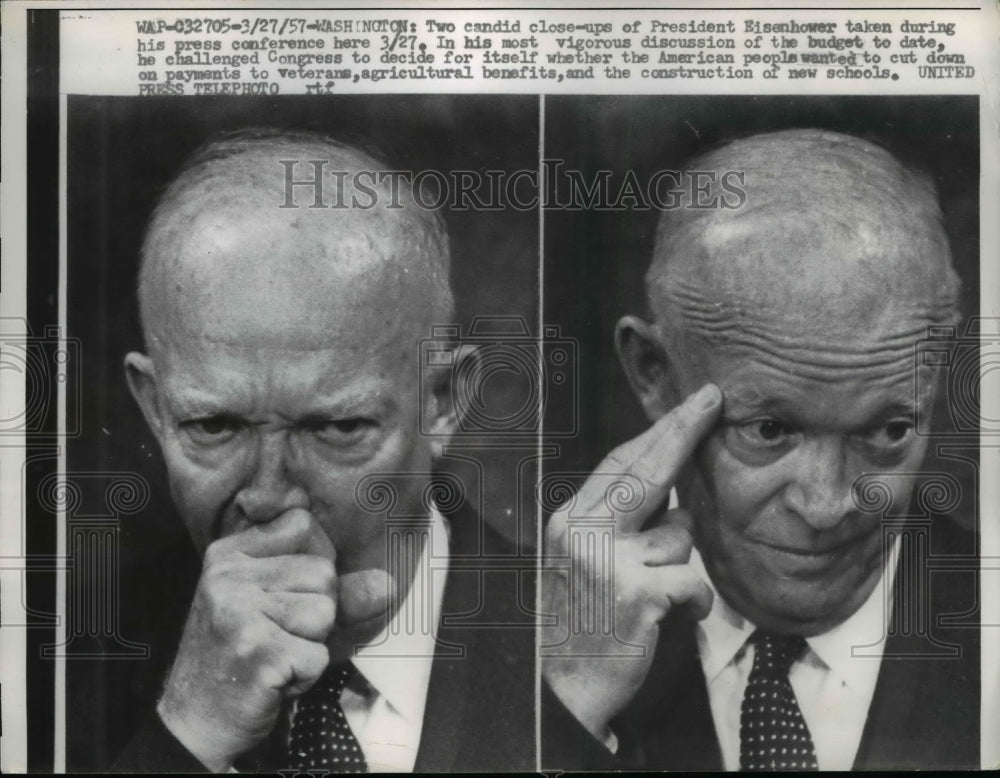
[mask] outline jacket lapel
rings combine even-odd
[[[476,512],[466,506],[448,517],[451,529],[450,561],[420,743],[415,768],[416,772],[480,771],[531,771],[536,768],[534,662],[535,647],[533,614],[527,612],[534,603],[534,555],[518,555],[517,549],[486,525]]]
[[[456,759],[459,744],[464,741],[463,722],[468,720],[467,712],[469,683],[469,642],[457,630],[446,625],[446,615],[460,613],[466,605],[463,589],[457,585],[454,571],[449,570],[442,607],[442,621],[438,629],[435,654],[429,684],[419,749],[414,769],[415,772],[451,772]]]
[[[479,602],[479,586],[466,579],[470,574],[456,571],[456,560],[481,555],[482,519],[464,504],[459,510],[447,517],[450,525],[449,568],[442,603],[441,618],[438,628],[435,654],[429,684],[420,744],[414,772],[453,772],[460,747],[467,739],[467,728],[469,720],[470,690],[473,686],[470,667],[479,657],[475,632],[461,625],[451,624],[461,615],[473,612],[484,604]]]
[[[723,770],[723,764],[711,712],[706,683],[699,656],[693,625],[668,619],[661,627],[661,636],[650,672],[636,700],[626,713],[624,732],[635,734],[638,761],[651,769],[687,770]]]
[[[877,770],[978,768],[979,764],[979,651],[978,628],[946,627],[942,618],[975,615],[978,600],[976,572],[974,568],[936,571],[933,576],[913,566],[928,564],[925,558],[910,559],[905,548],[896,571],[893,609],[879,675],[853,769]],[[933,528],[934,554],[940,558],[966,556],[975,548],[968,535],[947,517],[936,517]],[[898,623],[904,615],[908,622]],[[927,629],[917,628],[921,621]]]

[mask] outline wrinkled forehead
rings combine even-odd
[[[441,219],[415,202],[404,183],[380,177],[381,165],[361,152],[331,142],[278,139],[211,146],[168,187],[154,214],[144,242],[139,294],[146,341],[165,338],[179,331],[213,341],[257,339],[280,346],[318,348],[341,332],[361,332],[374,339],[399,326],[415,329],[429,309],[446,315],[451,305],[448,246]],[[290,194],[289,180],[300,182]]]
[[[929,265],[901,263],[897,268],[879,250],[835,240],[819,240],[806,229],[777,229],[770,231],[726,231],[701,264],[692,263],[690,274],[677,277],[666,291],[659,318],[660,326],[674,329],[669,338],[684,337],[685,350],[695,356],[715,351],[765,364],[788,375],[830,380],[849,377],[878,379],[909,376],[913,370],[915,349],[930,327],[951,315],[951,300],[938,294],[941,282]]]
[[[942,269],[947,267],[932,241],[908,240],[900,234],[887,241],[885,231],[843,223],[825,223],[789,214],[759,214],[754,217],[719,222],[706,231],[702,243],[693,243],[688,262],[675,266],[672,281],[662,288],[657,320],[684,361],[695,363],[724,357],[730,365],[751,365],[808,394],[812,386],[852,385],[865,390],[892,387],[895,395],[912,394],[916,382],[925,387],[934,384],[927,375],[918,380],[916,350],[930,327],[954,316],[954,300]]]
[[[804,131],[763,136],[732,145],[704,164],[717,171],[739,171],[746,200],[737,208],[667,212],[661,220],[654,259],[647,277],[650,306],[666,342],[674,347],[675,356],[691,365],[721,357],[727,360],[726,373],[746,365],[787,381],[791,388],[852,383],[859,387],[913,384],[916,347],[931,325],[952,322],[956,316],[958,284],[930,181],[907,171],[885,152],[846,136]]]
[[[915,233],[894,220],[851,220],[851,213],[817,212],[806,208],[792,212],[762,212],[708,223],[699,236],[694,236],[683,255],[674,261],[668,284],[660,288],[684,312],[688,302],[708,304],[742,317],[756,317],[797,329],[834,331],[838,336],[888,333],[898,324],[904,328],[923,322],[929,324],[945,318],[956,303],[946,247],[926,234]]]
[[[275,398],[307,399],[353,389],[362,395],[383,392],[388,385],[410,392],[421,377],[419,330],[401,316],[385,316],[382,311],[348,304],[311,317],[307,312],[297,319],[294,309],[279,306],[255,310],[239,305],[194,312],[192,320],[182,326],[172,327],[150,339],[149,350],[158,372],[172,394],[193,392],[216,398],[234,398],[264,405]],[[322,325],[314,326],[321,317]]]
[[[855,137],[813,130],[795,130],[756,136],[735,142],[691,163],[692,169],[705,169],[715,189],[738,180],[743,197],[735,207],[697,208],[684,207],[664,212],[659,225],[653,261],[647,276],[651,304],[658,313],[676,293],[691,293],[721,305],[769,310],[792,325],[834,326],[846,318],[865,326],[873,309],[925,310],[935,320],[941,309],[955,306],[958,285],[932,182],[926,177],[908,170],[885,151]]]
[[[420,330],[437,288],[446,283],[430,258],[418,255],[433,250],[401,213],[350,210],[334,212],[275,209],[264,204],[223,202],[198,214],[163,247],[142,281],[151,337],[238,344],[253,343],[278,347],[310,349],[371,346],[401,333]]]
[[[854,179],[838,173],[834,187],[820,170],[806,180],[796,180],[791,202],[776,171],[758,170],[746,176],[746,202],[743,207],[672,219],[662,231],[647,279],[651,306],[656,317],[677,326],[699,327],[712,336],[736,335],[738,330],[760,328],[781,334],[803,347],[877,349],[889,342],[910,343],[931,325],[951,320],[957,307],[958,282],[952,268],[948,242],[931,202],[863,180],[855,189],[844,185]]]
[[[333,332],[326,341],[312,345],[268,343],[234,333],[221,341],[190,332],[176,332],[165,338],[155,353],[157,369],[179,386],[203,385],[207,388],[220,383],[236,387],[263,389],[283,387],[308,388],[312,391],[326,390],[359,377],[390,379],[411,371],[408,366],[416,364],[416,359],[399,339],[380,338],[373,344],[347,331]]]

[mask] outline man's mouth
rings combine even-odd
[[[752,541],[765,555],[773,559],[782,567],[790,567],[793,571],[819,573],[825,572],[843,560],[848,554],[852,554],[865,540],[865,535],[845,541],[814,546],[793,546],[765,541]]]

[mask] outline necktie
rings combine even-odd
[[[788,675],[792,664],[805,648],[805,641],[802,637],[778,635],[756,630],[749,640],[755,647],[753,664],[741,709],[740,730],[740,769],[752,771],[799,770],[818,770],[813,742],[789,681]]]
[[[357,671],[353,664],[346,662],[329,667],[321,678],[299,699],[289,737],[290,766],[300,772],[311,770],[363,773],[368,771],[364,755],[357,740],[349,726],[339,702],[340,694]]]

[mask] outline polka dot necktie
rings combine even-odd
[[[313,686],[299,699],[290,732],[289,745],[290,766],[300,772],[312,770],[349,773],[366,773],[368,768],[362,750],[347,721],[339,702],[340,695],[349,682],[359,671],[349,661],[330,667]]]
[[[818,770],[813,742],[789,681],[789,671],[793,662],[801,655],[806,645],[803,637],[778,635],[756,630],[747,641],[755,646],[753,665],[741,709],[740,728],[740,769],[749,771]]]

